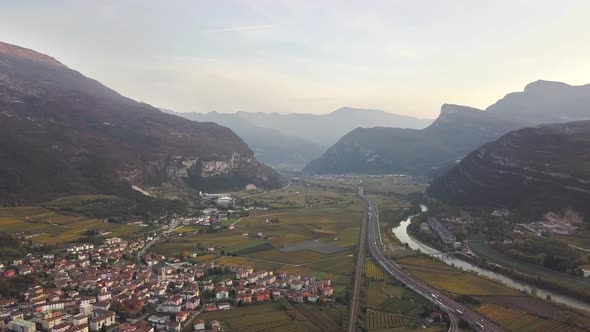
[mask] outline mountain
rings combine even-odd
[[[574,86],[559,82],[537,81],[527,85],[523,92],[510,93],[483,111],[455,105],[443,105],[439,118],[430,126],[422,130],[405,130],[386,128],[357,129],[346,135],[319,158],[309,163],[304,170],[319,173],[341,173],[345,172],[372,173],[407,172],[417,174],[437,174],[451,166],[472,150],[487,142],[493,141],[512,130],[529,126],[551,123],[561,123],[590,118],[590,85]]]
[[[126,193],[134,186],[152,192],[191,188],[210,191],[240,188],[250,183],[264,187],[276,187],[282,184],[283,179],[269,167],[259,163],[247,145],[231,130],[213,123],[199,123],[161,112],[152,106],[129,99],[67,67],[51,57],[10,44],[0,43],[0,203],[16,203],[47,200],[58,196],[85,193]]]
[[[579,86],[572,86],[565,83],[540,80],[529,84],[525,87],[523,92],[510,93],[500,100],[486,109],[486,112],[492,113],[512,118],[525,123],[534,125],[539,124],[559,123],[590,119],[590,84]]]
[[[261,127],[253,124],[241,114],[217,113],[219,112],[200,113],[193,112],[189,113],[173,113],[191,120],[213,122],[231,129],[245,141],[254,152],[257,159],[267,164],[277,167],[296,168],[300,169],[309,161],[318,157],[325,151],[326,147],[312,142],[299,137],[286,135],[277,129]]]
[[[590,121],[580,121],[563,124],[559,124],[520,129],[509,133],[494,142],[488,143],[472,152],[447,174],[436,179],[428,189],[427,193],[434,198],[453,203],[517,209],[539,216],[549,211],[562,211],[570,207],[585,214],[590,213],[590,131]]]
[[[361,109],[344,107],[331,113],[323,115],[294,113],[290,114],[242,112],[237,113],[242,118],[259,127],[275,129],[286,135],[293,137],[297,137],[314,143],[324,147],[328,147],[335,143],[344,135],[354,129],[360,127],[373,127],[377,126],[420,129],[426,127],[433,121],[429,119],[420,119],[412,117],[389,113],[379,110]]]
[[[349,172],[370,174],[399,172],[422,173],[434,172],[440,168],[454,164],[466,154],[486,142],[496,139],[510,130],[518,128],[521,124],[477,109],[464,106],[446,104],[442,106],[440,116],[429,126],[423,130],[376,127],[377,128],[358,128],[347,134],[319,158],[311,162],[305,167],[305,171],[320,173],[345,173]]]

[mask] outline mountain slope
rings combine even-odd
[[[558,123],[569,122],[576,119],[590,119],[590,85],[574,86],[559,82],[537,81],[527,85],[523,92],[510,93],[484,111],[466,112],[470,108],[444,105],[440,116],[432,125],[421,131],[406,131],[395,129],[376,128],[353,131],[332,147],[318,159],[311,162],[306,166],[306,170],[319,173],[346,172],[370,173],[409,172],[416,174],[437,173],[482,144],[491,141],[512,130],[524,127],[550,123]]]
[[[275,129],[288,136],[300,138],[325,147],[330,146],[336,142],[344,135],[354,129],[360,127],[373,127],[377,126],[420,129],[429,125],[433,121],[428,119],[419,119],[412,117],[389,113],[380,110],[358,109],[345,107],[328,114],[321,114],[323,115],[291,113],[293,114],[239,112],[237,114],[251,123],[259,127]]]
[[[132,185],[156,191],[162,188],[181,189],[191,187],[200,190],[218,190],[241,187],[250,183],[265,187],[276,187],[283,181],[272,169],[257,162],[248,146],[230,130],[212,123],[197,123],[164,113],[146,104],[136,102],[68,68],[54,59],[33,51],[0,42],[0,203],[13,203],[45,200],[64,195],[86,193],[127,193]]]
[[[192,113],[174,113],[174,114],[196,121],[203,121],[214,122],[220,125],[228,127],[238,134],[249,146],[254,152],[257,159],[263,162],[276,167],[302,168],[307,162],[320,156],[325,149],[325,147],[299,137],[285,135],[276,129],[256,126],[239,114],[220,113],[216,112],[202,113],[190,112]]]
[[[453,164],[469,152],[484,143],[495,139],[512,129],[518,128],[520,124],[480,110],[463,106],[444,104],[437,120],[425,129],[419,130],[380,127],[374,128],[358,128],[346,135],[319,158],[311,162],[306,166],[305,170],[318,173],[344,173],[348,172],[365,173],[409,172],[416,173],[429,173],[447,165]]]
[[[487,144],[469,154],[465,159],[445,175],[436,179],[428,189],[428,194],[440,200],[462,204],[511,208],[523,210],[534,215],[540,215],[548,211],[562,210],[571,207],[586,214],[590,213],[590,146],[590,120],[569,123],[521,129],[505,135],[496,141]]]
[[[494,104],[488,107],[485,111],[495,114],[512,118],[528,124],[538,124],[559,123],[590,119],[590,84],[579,86],[573,86],[560,82],[544,81],[540,80],[527,85],[522,92],[511,93],[507,95]]]

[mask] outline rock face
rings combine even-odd
[[[494,140],[512,129],[518,128],[520,124],[480,110],[463,106],[446,104],[442,106],[440,116],[427,128],[420,130],[378,127],[374,128],[358,128],[346,135],[318,159],[310,162],[304,170],[319,173],[378,173],[407,172],[417,174],[428,174],[449,165],[453,165],[462,157],[485,142]]]
[[[526,213],[539,216],[548,211],[563,211],[569,207],[588,215],[590,211],[590,139],[590,120],[522,129],[508,133],[494,142],[486,144],[471,153],[455,167],[445,175],[435,179],[427,191],[430,196],[448,202],[460,204],[510,208],[521,210]]]
[[[152,106],[131,100],[65,66],[54,59],[36,52],[0,42],[0,203],[17,203],[51,199],[57,196],[84,193],[103,193],[122,194],[130,191],[132,186],[157,191],[161,187],[182,189],[191,188],[210,191],[242,188],[249,184],[267,188],[280,186],[284,181],[276,172],[256,160],[253,153],[243,141],[229,129],[212,123],[199,123],[161,112]]]

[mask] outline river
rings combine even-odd
[[[550,291],[542,289],[524,282],[516,280],[493,271],[481,268],[472,264],[449,255],[445,255],[442,252],[425,244],[420,242],[409,236],[407,228],[410,223],[412,218],[417,215],[411,215],[398,226],[392,229],[394,234],[402,243],[407,243],[410,248],[414,250],[419,250],[424,253],[431,255],[436,254],[443,254],[436,257],[444,261],[444,263],[487,277],[512,288],[520,290],[543,299],[550,295],[552,301],[590,312],[590,304],[584,302],[573,298]],[[425,212],[429,209],[424,205],[420,205],[422,212]]]

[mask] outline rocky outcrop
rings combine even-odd
[[[586,214],[590,213],[590,148],[590,120],[563,124],[521,129],[510,133],[491,143],[485,145],[471,153],[447,174],[438,178],[432,183],[427,192],[432,197],[452,203],[517,209],[539,216],[549,211],[562,211],[569,207]]]
[[[101,193],[122,194],[129,193],[133,186],[157,193],[159,187],[180,190],[193,189],[211,191],[243,188],[248,184],[269,188],[280,186],[284,181],[276,172],[256,160],[253,153],[243,141],[229,129],[213,123],[199,123],[164,113],[149,105],[131,100],[65,66],[54,59],[16,46],[0,43],[0,203],[14,203],[47,200],[58,196],[83,193]]]

